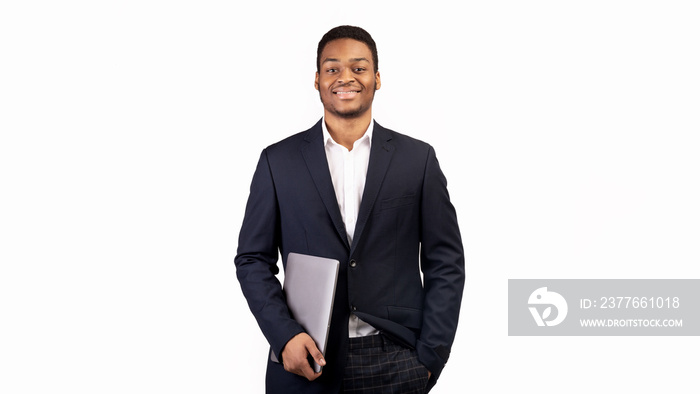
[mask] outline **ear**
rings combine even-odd
[[[375,77],[375,81],[376,87],[375,85],[375,90],[379,90],[381,86],[381,81],[380,74],[377,70]]]
[[[314,86],[316,90],[319,90],[319,73],[317,72],[316,71],[315,76]]]

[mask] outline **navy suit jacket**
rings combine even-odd
[[[439,167],[433,148],[428,144],[382,127],[375,122],[366,182],[352,244],[349,244],[330,175],[324,147],[321,120],[311,128],[268,147],[262,152],[252,181],[235,260],[238,278],[250,308],[277,358],[281,360],[281,352],[286,343],[303,329],[290,315],[280,283],[276,278],[279,251],[285,267],[288,253],[294,252],[338,259],[341,263],[322,377],[312,382],[284,370],[282,365],[269,361],[266,380],[268,393],[334,393],[340,389],[347,350],[348,320],[351,312],[395,340],[416,349],[419,359],[433,374],[430,385],[434,385],[448,358],[456,331],[465,277],[463,248],[455,211],[449,199],[445,178]]]

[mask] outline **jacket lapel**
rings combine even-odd
[[[374,205],[391,160],[395,147],[391,142],[392,136],[391,131],[382,127],[375,121],[368,167],[365,186],[359,210],[357,222],[350,254],[352,254],[361,237],[363,231]]]
[[[305,138],[306,143],[302,145],[301,151],[309,171],[321,198],[331,218],[335,228],[338,234],[348,249],[350,248],[345,228],[340,211],[332,182],[325,152],[322,129],[320,121],[316,125],[307,131]]]

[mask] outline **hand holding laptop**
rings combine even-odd
[[[282,352],[282,360],[284,368],[287,371],[304,377],[310,381],[316,380],[323,372],[314,372],[308,359],[309,355],[313,358],[316,363],[322,366],[326,364],[322,354],[311,337],[305,333],[300,333],[292,338],[285,346]]]
[[[282,351],[282,362],[285,370],[312,380],[320,376],[321,369],[325,364],[324,357],[329,331],[338,273],[340,264],[338,260],[289,252],[285,269],[285,279],[283,289],[287,298],[287,303],[292,315],[305,330],[288,341]],[[279,362],[274,352],[270,351],[270,359],[274,362]]]

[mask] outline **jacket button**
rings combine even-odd
[[[357,265],[357,264],[356,260],[352,259],[351,259],[349,263],[349,265],[351,268],[355,268]]]

